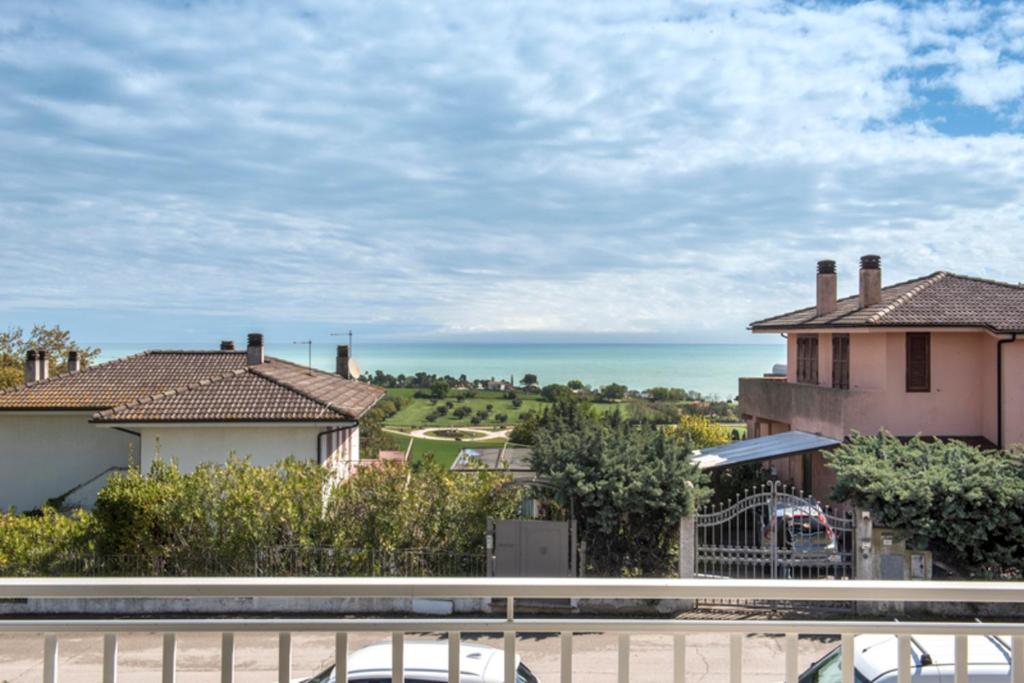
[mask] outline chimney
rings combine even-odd
[[[349,345],[337,345],[336,364],[336,373],[345,379],[351,379],[350,364]]]
[[[220,343],[220,350],[225,351],[231,351],[235,350],[234,342],[230,340],[222,340]]]
[[[823,260],[818,262],[817,267],[817,315],[821,316],[833,313],[837,306],[837,281],[834,260]]]
[[[39,367],[38,374],[38,380],[44,380],[49,378],[49,364],[48,355],[46,351],[42,349],[37,349],[38,367]]]
[[[38,359],[38,352],[33,349],[27,351],[24,372],[24,379],[26,384],[30,384],[40,380],[40,365]]]
[[[863,308],[881,303],[881,280],[880,259],[879,255],[863,255],[860,260],[860,273],[859,306]]]
[[[68,351],[67,366],[67,371],[70,373],[74,373],[79,371],[81,367],[79,353],[76,349]]]
[[[264,363],[264,356],[263,335],[259,333],[248,333],[247,360],[247,365],[256,365]]]

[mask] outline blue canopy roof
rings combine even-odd
[[[802,431],[791,431],[773,435],[735,441],[719,446],[694,451],[694,460],[701,469],[713,469],[748,462],[752,462],[812,451],[834,448],[842,443],[838,440]]]

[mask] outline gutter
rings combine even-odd
[[[1014,332],[1009,339],[1000,339],[997,343],[997,448],[1001,450],[1004,448],[1003,401],[1004,396],[1003,381],[1003,346],[1008,343],[1012,343],[1016,341],[1018,337],[1018,333]]]

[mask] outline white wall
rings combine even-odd
[[[101,428],[89,423],[92,411],[77,413],[0,413],[0,508],[7,510],[11,505],[22,511],[36,508],[48,499],[62,494],[113,466],[128,467],[130,455],[138,462],[139,454],[138,437],[113,429]]]
[[[271,465],[289,456],[316,462],[318,434],[333,425],[285,425],[259,424],[239,426],[216,424],[196,425],[134,425],[129,428],[142,433],[142,471],[147,472],[156,454],[165,460],[176,459],[181,471],[190,471],[203,462],[225,462],[232,452],[241,457],[251,456],[253,464],[264,466]]]

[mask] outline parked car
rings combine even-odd
[[[407,641],[404,646],[404,671],[405,683],[425,683],[446,682],[448,678],[448,646],[446,641]],[[503,682],[504,654],[502,650],[487,646],[462,643],[460,647],[460,683],[499,683]],[[347,683],[391,683],[391,642],[384,642],[363,648],[349,655]],[[309,679],[301,679],[294,683],[338,683],[334,665],[319,674]],[[540,683],[517,655],[516,683]]]
[[[811,500],[802,505],[780,504],[776,507],[774,522],[776,547],[780,550],[779,557],[780,575],[799,574],[802,568],[813,568],[818,569],[831,567],[837,564],[840,558],[835,533],[819,505]],[[772,525],[767,519],[761,519],[761,546],[769,549],[772,543]]]
[[[897,637],[890,635],[864,635],[855,638],[854,645],[856,652],[854,657],[855,679],[856,683],[897,683]],[[995,636],[969,636],[968,641],[968,676],[970,683],[1011,683],[1011,651],[1008,639]],[[912,643],[911,679],[916,682],[948,683],[954,680],[954,636],[914,636]],[[841,683],[841,648],[835,648],[798,677],[799,683]]]

